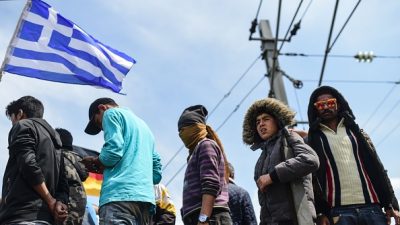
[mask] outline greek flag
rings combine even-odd
[[[51,81],[74,84],[89,85],[110,89],[115,92],[119,93],[122,88],[122,82],[125,77],[135,62],[135,60],[123,53],[109,47],[98,41],[72,22],[62,16],[50,6],[41,0],[29,0],[25,6],[13,37],[8,48],[5,59],[0,70],[1,74],[5,72]]]

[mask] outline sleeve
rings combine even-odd
[[[121,124],[121,120],[120,116],[114,109],[109,109],[104,112],[103,117],[102,126],[103,124],[104,138],[105,142],[98,158],[105,167],[112,167],[118,163],[122,157],[124,152],[123,151],[124,141]]]
[[[60,155],[59,159],[60,163],[59,177],[59,181],[57,187],[55,195],[55,198],[59,201],[64,202],[62,203],[66,204],[68,203],[69,193],[69,187],[67,177],[67,173],[65,169],[64,158],[62,155],[61,150],[56,150],[58,155]]]
[[[220,183],[220,176],[219,165],[221,161],[221,154],[219,149],[217,145],[210,141],[203,141],[198,148],[198,158],[199,162],[198,163],[200,172],[201,192],[203,194],[209,194],[217,197],[221,190],[222,185]]]
[[[391,207],[395,209],[395,210],[399,210],[399,206],[398,201],[395,195],[395,193],[386,169],[384,168],[383,164],[380,159],[373,144],[371,139],[367,133],[362,130],[361,131],[361,132],[367,143],[372,151],[372,155],[376,160],[378,169],[380,172],[381,178],[386,186],[386,191],[385,191],[389,198],[387,203],[382,206],[385,207],[385,210]]]
[[[44,176],[40,167],[37,163],[36,158],[36,154],[35,150],[36,146],[36,139],[34,134],[31,128],[20,122],[17,122],[13,127],[10,132],[9,145],[10,158],[15,157],[17,166],[18,169],[24,179],[29,185],[34,186],[38,185],[45,181]]]
[[[153,184],[159,184],[162,178],[162,169],[161,158],[157,151],[153,150]]]
[[[303,139],[295,132],[291,132],[287,139],[288,146],[290,152],[290,148],[293,150],[294,156],[293,158],[289,158],[275,166],[275,171],[270,174],[276,173],[276,178],[272,174],[273,179],[278,180],[283,183],[289,182],[314,172],[318,169],[319,165],[319,159],[315,151],[311,147],[304,143]]]

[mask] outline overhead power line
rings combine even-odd
[[[252,38],[252,35],[255,33],[257,25],[258,17],[262,4],[263,0],[260,0],[260,1],[257,11],[256,15],[251,24],[251,26],[249,30],[250,31],[249,40],[253,39]]]
[[[221,104],[224,100],[228,98],[232,92],[236,87],[254,66],[259,59],[260,59],[262,55],[260,53],[260,55],[256,57],[256,58],[249,66],[244,72],[233,85],[229,90],[219,101],[216,105],[210,112],[208,115],[208,118],[211,118],[210,117]],[[182,145],[168,161],[163,168],[163,172],[170,164],[178,155],[184,148],[184,145]]]
[[[348,23],[350,19],[353,15],[355,11],[359,5],[361,1],[361,0],[358,1],[354,7],[352,11],[346,20],[336,37],[332,43],[331,45],[330,43],[331,39],[334,25],[337,12],[338,4],[339,4],[339,0],[337,0],[335,6],[333,17],[332,19],[330,31],[326,48],[323,62],[321,72],[319,81],[318,86],[320,86],[322,82],[323,77],[326,63],[327,57],[337,40]]]
[[[400,98],[394,105],[382,118],[372,130],[371,129],[370,135],[371,135],[376,132],[383,123],[394,110],[400,103]]]
[[[400,80],[398,81],[377,81],[359,80],[325,80],[325,82],[334,83],[362,83],[379,84],[400,84]],[[304,82],[318,82],[318,80],[301,80]]]
[[[398,83],[395,83],[393,86],[385,96],[380,102],[378,106],[377,106],[373,112],[368,118],[363,125],[363,127],[367,127],[366,126],[372,117],[375,116],[376,112],[380,109],[383,104],[388,98],[394,90],[396,88],[397,84],[399,84],[400,82]]]
[[[220,105],[225,99],[229,97],[231,93],[240,82],[248,73],[255,64],[261,57],[262,55],[260,54],[250,65],[239,78],[230,89],[220,100],[216,105],[210,112],[208,117],[210,117]]]
[[[241,105],[247,98],[258,86],[261,82],[265,79],[266,75],[264,75],[250,90],[241,100],[236,106],[234,109],[217,128],[216,131],[220,130],[231,117],[239,108]]]
[[[313,54],[299,53],[289,52],[287,53],[279,53],[279,55],[293,57],[324,57],[324,55],[322,54]],[[331,54],[327,56],[329,57],[340,58],[357,58],[358,54],[354,55],[342,54]],[[379,55],[373,55],[373,58],[392,59],[400,59],[400,56]]]
[[[395,130],[397,130],[400,126],[400,122],[399,122],[385,135],[384,134],[384,138],[380,141],[377,143],[376,147],[379,147],[386,139],[387,141],[387,138],[393,134]]]
[[[291,28],[302,4],[303,2],[303,0],[301,0],[297,8],[289,26],[288,27],[287,31],[279,48],[278,52],[280,52],[283,46],[286,41],[290,41],[292,36],[296,34],[298,29],[300,29],[300,26],[301,20],[297,22],[293,29],[291,33],[291,37],[290,35],[288,39],[287,38],[288,36]]]
[[[264,75],[248,92],[240,101],[236,106],[232,112],[227,116],[221,124],[217,127],[216,132],[220,130],[226,123],[231,117],[239,108],[241,105],[247,98],[258,86],[265,78],[268,75]],[[187,163],[185,162],[169,180],[167,181],[165,186],[169,186],[167,185],[172,182],[176,177],[185,167]]]

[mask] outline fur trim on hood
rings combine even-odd
[[[295,118],[295,112],[290,109],[287,105],[280,101],[276,99],[272,98],[265,98],[267,99],[262,99],[255,102],[248,109],[243,122],[243,127],[242,138],[244,143],[250,145],[258,144],[264,141],[259,137],[256,127],[256,118],[263,113],[266,113],[273,116],[278,120],[279,128],[283,128],[289,125],[294,125],[295,123],[294,116]]]

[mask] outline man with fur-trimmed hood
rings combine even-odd
[[[278,100],[270,98],[266,98],[257,101],[250,106],[245,116],[243,124],[243,142],[251,146],[251,150],[262,149],[261,154],[256,164],[255,169],[254,178],[259,189],[258,194],[261,208],[260,219],[260,225],[308,225],[313,224],[316,216],[313,201],[313,197],[311,173],[317,170],[319,165],[319,161],[317,155],[303,140],[297,133],[288,131],[285,127],[294,124],[294,119],[295,113],[289,109],[286,105]]]
[[[379,225],[390,224],[391,217],[395,218],[395,223],[400,225],[399,206],[389,179],[385,170],[369,137],[359,127],[355,122],[355,117],[348,103],[336,89],[328,86],[323,86],[318,88],[312,93],[308,107],[308,117],[310,125],[308,140],[311,147],[317,152],[321,164],[314,181],[315,186],[316,208],[318,215],[317,223],[325,225],[331,224],[342,225]],[[384,207],[386,212],[386,220],[381,208]]]

